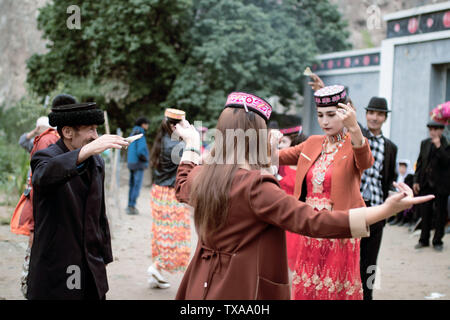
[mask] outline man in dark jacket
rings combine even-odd
[[[143,136],[130,144],[127,155],[128,167],[130,171],[129,186],[129,192],[127,214],[138,214],[138,210],[136,208],[136,204],[140,191],[144,174],[144,170],[148,167],[149,153],[145,137]],[[134,129],[132,129],[131,136],[141,134],[145,135],[145,131],[148,130],[149,124],[148,118],[141,117],[136,120]]]
[[[379,97],[372,97],[366,109],[366,114],[367,128],[362,128],[363,135],[368,139],[375,161],[373,166],[369,169],[365,170],[361,178],[361,192],[367,207],[375,206],[383,203],[389,194],[389,190],[393,189],[393,183],[396,179],[396,164],[397,148],[395,144],[383,135],[381,129],[383,124],[386,120],[389,112],[386,99]],[[360,266],[361,278],[364,294],[364,300],[372,300],[372,293],[376,272],[377,257],[379,252],[385,220],[383,220],[370,226],[370,236],[366,238],[361,238],[360,249]]]
[[[112,261],[111,240],[105,209],[104,188],[104,163],[99,154],[110,148],[120,148],[129,144],[123,138],[115,135],[104,135],[98,138],[96,127],[104,122],[103,112],[97,108],[95,103],[78,103],[71,95],[59,95],[54,100],[49,118],[51,126],[56,126],[61,139],[49,147],[35,153],[31,160],[33,191],[33,214],[35,222],[34,240],[31,252],[28,281],[27,299],[104,299],[108,288],[106,265]]]
[[[443,243],[444,231],[447,218],[447,201],[450,190],[450,145],[443,134],[444,129],[444,125],[431,120],[427,125],[429,129],[430,138],[426,139],[421,142],[420,152],[417,161],[413,189],[416,194],[434,194],[436,198],[425,205],[419,205],[419,211],[422,217],[421,228],[421,235],[418,244],[414,247],[418,249],[429,246],[430,231],[432,228],[432,221],[434,215],[435,227],[435,231],[432,242],[433,246],[436,251],[443,251]],[[434,202],[437,210],[433,212],[433,202]]]

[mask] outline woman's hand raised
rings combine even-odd
[[[354,108],[350,103],[346,104],[338,103],[338,109],[336,113],[338,117],[342,120],[345,127],[350,130],[355,129],[359,126],[357,121],[356,112]]]
[[[177,133],[186,143],[186,145],[192,146],[198,148],[199,148],[200,144],[200,135],[193,125],[191,125],[187,120],[183,120],[181,121],[175,125],[175,129]]]

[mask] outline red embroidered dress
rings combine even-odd
[[[318,239],[299,235],[298,250],[297,258],[293,275],[292,299],[297,300],[361,300],[363,296],[360,274],[359,260],[360,256],[360,239]],[[306,177],[307,189],[306,203],[310,205],[317,211],[324,209],[332,210],[332,205],[330,204],[332,165],[335,152],[322,154],[308,172]]]

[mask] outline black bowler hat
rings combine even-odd
[[[387,105],[387,101],[385,98],[379,97],[372,97],[369,102],[368,106],[365,108],[366,110],[375,111],[385,112],[387,113],[392,111],[390,109],[389,111]]]
[[[427,123],[427,127],[430,128],[443,128],[441,129],[445,128],[445,125],[441,123],[437,122],[433,120],[431,120]]]
[[[104,115],[102,110],[98,109],[95,102],[79,103],[76,100],[73,96],[66,94],[60,94],[55,97],[52,104],[51,112],[48,116],[50,125],[52,126],[61,128],[65,126],[94,125],[100,125],[104,123]]]

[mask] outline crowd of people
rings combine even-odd
[[[130,136],[142,135],[132,142],[118,135],[98,135],[97,127],[104,123],[104,115],[94,102],[79,103],[72,95],[62,94],[55,97],[48,117],[38,119],[36,129],[21,136],[20,144],[31,153],[30,173],[26,190],[13,215],[11,231],[30,236],[22,278],[22,291],[27,299],[105,299],[108,288],[106,265],[114,260],[105,203],[105,165],[100,153],[112,148],[126,149],[129,174],[129,192],[126,213],[130,215],[142,214],[136,208],[145,170],[150,167],[152,171],[151,202],[148,206],[152,216],[151,239],[152,264],[147,269],[150,288],[166,289],[171,286],[163,272],[185,272],[175,298],[180,299],[280,299],[309,300],[371,300],[384,224],[420,227],[421,235],[416,250],[430,245],[430,230],[435,230],[431,243],[436,251],[442,251],[446,224],[450,174],[450,146],[443,133],[444,123],[433,121],[428,123],[430,138],[423,140],[414,171],[409,159],[397,160],[398,147],[382,133],[381,129],[391,111],[383,97],[372,97],[366,108],[366,126],[357,121],[356,109],[345,86],[325,84],[313,73],[310,85],[313,90],[317,119],[323,135],[306,136],[300,123],[271,123],[272,106],[262,98],[247,92],[233,92],[229,94],[214,129],[214,144],[206,145],[203,138],[208,129],[191,125],[184,110],[167,108],[150,150],[145,136],[150,122],[145,116],[137,118]],[[198,243],[191,259],[191,207]]]

